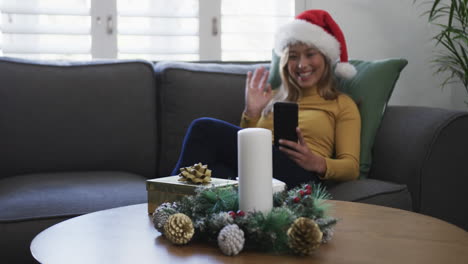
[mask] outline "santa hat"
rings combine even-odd
[[[300,14],[292,21],[279,28],[275,36],[274,45],[274,51],[276,55],[281,56],[283,52],[290,44],[294,44],[300,42],[308,45],[312,45],[322,52],[333,63],[339,60],[335,68],[335,72],[337,76],[349,79],[353,77],[356,73],[356,69],[348,61],[348,57],[345,39],[343,34],[340,28],[333,19],[329,13],[323,10],[307,10]]]

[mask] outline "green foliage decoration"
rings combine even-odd
[[[244,212],[239,211],[238,191],[237,187],[205,188],[198,188],[196,195],[185,197],[172,205],[173,210],[186,215],[191,218],[195,229],[195,239],[206,239],[210,241],[215,241],[220,231],[226,226],[232,224],[237,224],[245,235],[245,248],[254,249],[274,253],[293,253],[293,249],[289,248],[287,230],[298,217],[305,217],[313,219],[324,233],[330,234],[323,243],[328,242],[333,234],[333,226],[337,223],[337,219],[325,215],[330,205],[325,201],[331,198],[325,187],[319,184],[309,183],[292,189],[276,193],[273,195],[274,206],[271,211],[264,213],[258,211]]]
[[[247,214],[246,217],[237,217],[236,222],[242,230],[243,229],[246,235],[246,248],[257,249],[274,253],[285,253],[289,252],[289,248],[287,244],[288,237],[287,236],[287,230],[292,223],[297,217],[288,207],[276,207],[266,214],[259,212],[255,212]]]

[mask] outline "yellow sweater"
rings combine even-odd
[[[299,110],[298,123],[309,149],[315,153],[325,158],[327,169],[321,179],[328,179],[342,181],[357,179],[359,172],[360,138],[361,121],[359,112],[357,107],[353,100],[348,96],[344,94],[340,94],[336,100],[326,100],[319,96],[315,89],[303,94],[302,98],[298,102]],[[258,119],[251,119],[243,113],[240,126],[244,128],[251,127],[259,127],[268,129],[273,131],[273,116],[271,112],[267,117],[262,117]]]

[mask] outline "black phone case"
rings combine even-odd
[[[297,137],[296,127],[298,126],[298,106],[296,103],[284,102],[278,102],[274,104],[273,118],[274,116],[274,145],[279,147],[279,139],[284,139],[292,141],[297,142],[298,138]]]

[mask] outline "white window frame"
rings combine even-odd
[[[221,15],[221,0],[199,0],[199,56],[200,60],[221,60],[221,33],[220,31],[221,23],[220,19]]]
[[[91,38],[92,38],[91,53],[93,59],[113,59],[117,58],[117,36],[116,32],[117,18],[117,7],[116,0],[91,0]]]

